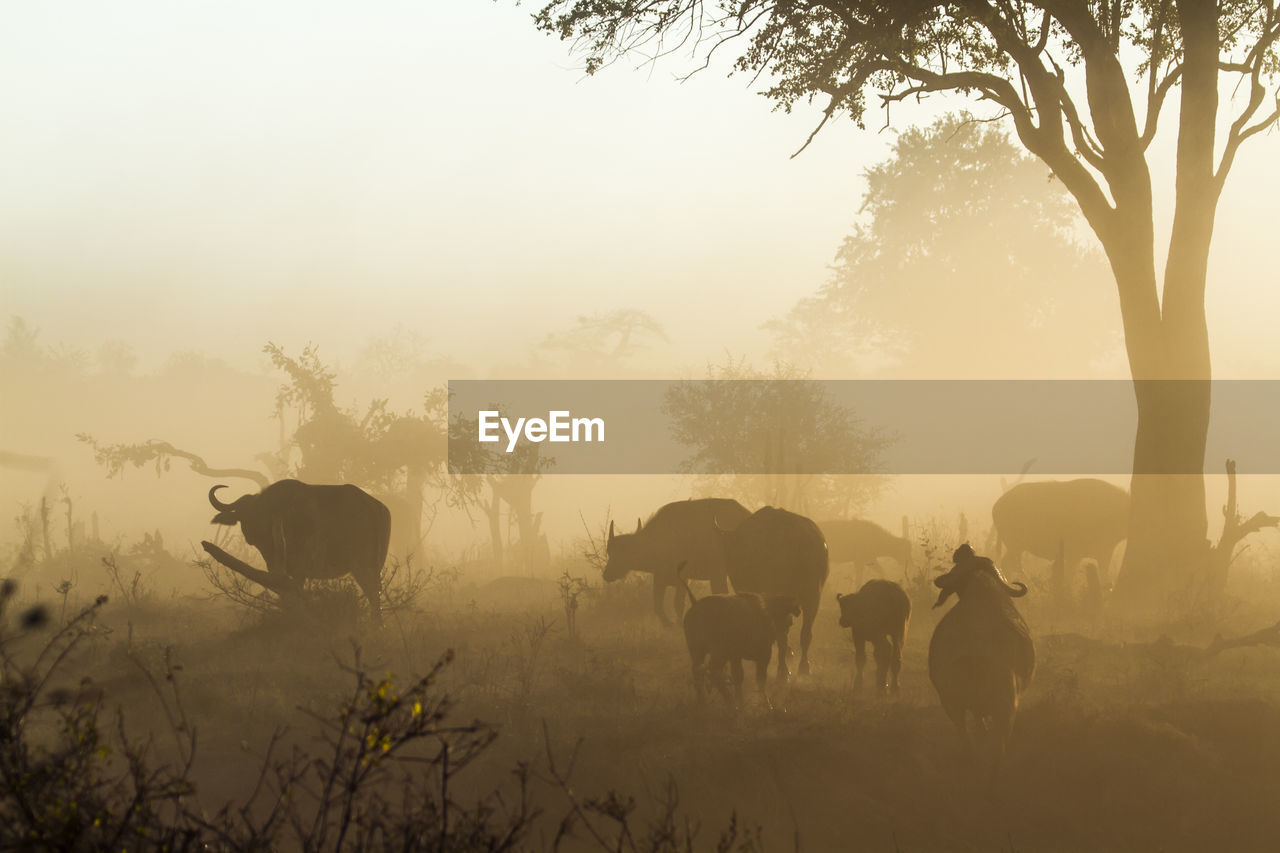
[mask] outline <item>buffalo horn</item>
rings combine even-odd
[[[209,500],[212,506],[219,511],[226,511],[231,509],[233,505],[220,502],[216,497],[216,491],[227,486],[220,484],[212,487],[208,494]]]
[[[988,561],[989,568],[1010,596],[1014,598],[1019,598],[1025,596],[1029,590],[1022,582],[1010,583],[1005,578],[993,561]]]

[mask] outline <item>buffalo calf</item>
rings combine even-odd
[[[787,634],[794,618],[802,612],[793,599],[782,597],[766,597],[755,593],[707,595],[695,601],[684,617],[683,624],[698,700],[703,703],[708,682],[714,678],[725,698],[729,698],[728,688],[723,679],[725,664],[731,665],[737,705],[741,705],[744,678],[743,660],[755,662],[757,686],[766,705],[771,707],[766,690],[767,671],[774,645],[778,646],[780,658],[785,659],[787,652]]]
[[[865,644],[869,641],[873,647],[877,670],[876,684],[878,692],[885,693],[891,689],[894,694],[898,694],[903,646],[910,616],[910,599],[900,585],[889,580],[874,579],[866,582],[859,591],[846,595],[837,594],[837,601],[840,608],[840,627],[850,628],[856,651],[855,691],[861,688],[866,657]]]

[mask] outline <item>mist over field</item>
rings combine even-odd
[[[1274,106],[1279,13],[1274,2],[1079,7],[1034,4],[948,28],[967,4],[906,11],[891,2],[783,9],[751,1],[730,15],[682,0],[647,5],[467,3],[128,3],[110,8],[73,0],[9,10],[0,52],[0,424],[0,848],[43,850],[1261,850],[1275,847],[1280,714],[1280,475],[1205,436],[1270,432],[1262,411],[1211,425],[1211,380],[1280,377],[1272,246],[1280,189]],[[968,476],[900,473],[900,438],[835,398],[823,380],[870,380],[1133,380],[1124,470],[1053,471],[1056,448],[997,447],[997,470]],[[562,474],[553,443],[470,444],[477,425],[450,407],[449,381],[594,380],[624,412],[630,379],[669,380],[653,413],[680,460],[653,474]],[[992,401],[979,393],[916,418],[925,434],[977,418]]]

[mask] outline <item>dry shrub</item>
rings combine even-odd
[[[283,749],[285,730],[275,732],[246,795],[213,809],[201,801],[192,776],[198,738],[183,703],[178,667],[166,650],[159,674],[134,657],[162,710],[176,747],[176,762],[157,762],[151,739],[131,741],[120,711],[113,736],[103,724],[101,694],[84,681],[77,690],[54,689],[53,681],[80,644],[99,636],[90,629],[107,599],[102,597],[45,638],[38,635],[51,621],[44,607],[27,609],[10,628],[6,615],[16,585],[6,580],[0,588],[0,849],[260,851],[282,849],[313,851],[511,851],[535,849],[597,849],[635,853],[692,853],[700,828],[680,811],[673,782],[654,798],[653,818],[639,819],[636,799],[609,789],[598,795],[579,794],[570,783],[574,757],[558,764],[547,738],[545,771],[528,762],[516,763],[508,782],[464,802],[457,794],[459,777],[491,748],[498,730],[477,720],[457,722],[455,703],[440,682],[454,655],[447,651],[424,676],[404,681],[389,673],[376,677],[363,665],[358,647],[345,671],[352,684],[344,699],[327,710],[308,712],[319,732],[318,747]],[[745,830],[734,817],[715,845],[718,852],[761,850],[759,829]],[[533,801],[532,785],[541,784],[560,796],[564,816],[543,826],[547,816]],[[532,653],[531,670],[548,631],[544,623],[526,626],[520,644]]]

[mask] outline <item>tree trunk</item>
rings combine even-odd
[[[545,568],[549,560],[549,551],[544,556],[540,531],[540,517],[532,511],[532,493],[541,475],[505,475],[495,483],[495,491],[509,507],[511,516],[516,522],[519,538],[515,552],[517,556],[515,562],[523,571],[528,572]]]
[[[490,482],[491,494],[491,499],[488,507],[482,507],[486,513],[489,525],[491,545],[491,559],[494,569],[501,572],[504,562],[504,553],[501,529],[501,501],[497,492]]]
[[[1177,332],[1166,319],[1162,326],[1165,355],[1160,366],[1178,378],[1168,379],[1134,378],[1138,417],[1131,488],[1129,537],[1116,588],[1117,599],[1130,611],[1147,615],[1166,614],[1182,610],[1191,603],[1196,578],[1207,568],[1210,548],[1207,536],[1206,496],[1203,470],[1210,409],[1210,390],[1207,350],[1194,330]]]
[[[1082,44],[1089,110],[1103,151],[1101,170],[1114,204],[1092,191],[1098,188],[1080,173],[1078,161],[1061,146],[1061,125],[1048,135],[1025,119],[1018,124],[1019,136],[1030,151],[1044,157],[1076,198],[1105,251],[1115,277],[1138,413],[1127,549],[1117,580],[1117,597],[1130,613],[1154,614],[1187,604],[1193,581],[1209,564],[1203,469],[1209,414],[1211,370],[1204,298],[1208,258],[1221,179],[1215,170],[1221,30],[1218,4],[1204,0],[1174,0],[1182,50],[1174,210],[1162,290],[1157,276],[1151,177],[1146,157],[1147,141],[1140,137],[1132,102],[1113,44],[1099,39]]]
[[[420,555],[425,545],[425,536],[423,528],[423,518],[425,502],[426,472],[424,468],[414,465],[410,465],[407,472],[406,493],[406,501],[408,505],[407,535],[412,545],[413,553]]]

